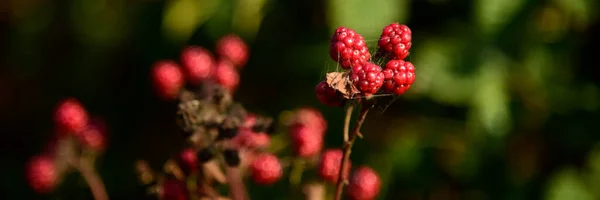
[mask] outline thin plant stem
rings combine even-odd
[[[76,162],[72,163],[77,170],[78,170],[85,180],[90,188],[90,189],[95,200],[109,200],[103,181],[102,180],[96,171],[90,159],[80,158],[78,163]]]
[[[348,178],[346,173],[344,173],[349,164],[349,160],[351,152],[351,149],[357,137],[361,135],[360,130],[365,120],[369,110],[373,107],[373,104],[367,103],[366,102],[362,105],[360,113],[353,130],[349,136],[349,140],[344,142],[343,151],[343,155],[339,173],[337,185],[336,184],[335,200],[341,200],[344,185],[347,184],[347,180]],[[346,123],[345,130],[350,126]]]
[[[227,171],[227,175],[228,181],[230,188],[230,194],[232,199],[235,200],[249,200],[249,198],[246,192],[246,190],[245,186],[241,177],[240,169],[236,167],[232,167],[228,166],[226,170]]]
[[[349,140],[349,132],[351,117],[354,107],[354,106],[355,105],[351,104],[347,107],[346,112],[344,124],[343,135],[344,139],[344,143],[348,142]]]

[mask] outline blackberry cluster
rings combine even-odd
[[[335,107],[343,106],[345,101],[349,99],[353,99],[357,95],[368,98],[375,94],[389,94],[400,95],[410,88],[414,81],[415,75],[415,69],[413,64],[404,60],[409,54],[410,47],[412,46],[412,31],[405,25],[397,23],[393,23],[386,26],[383,30],[378,42],[378,52],[372,56],[369,52],[365,42],[364,37],[347,27],[340,27],[335,30],[330,42],[330,48],[329,52],[332,59],[339,63],[341,68],[349,71],[339,72],[333,72],[329,74],[336,73],[334,77],[339,76],[348,78],[327,80],[320,82],[315,89],[318,99],[323,105]],[[382,67],[372,61],[375,60],[386,64]]]

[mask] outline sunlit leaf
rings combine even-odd
[[[471,9],[475,12],[474,16],[477,23],[482,31],[487,34],[494,34],[505,26],[514,16],[522,7],[525,1],[515,0],[476,0],[475,3],[475,8]]]
[[[219,3],[219,0],[173,0],[168,2],[166,6],[163,18],[163,32],[165,36],[168,39],[175,42],[179,42],[187,40],[194,32],[196,28],[206,21],[215,11]]]
[[[575,169],[570,168],[566,168],[554,174],[550,180],[546,189],[545,200],[564,200],[566,199],[589,200],[595,199]]]
[[[473,92],[473,110],[470,119],[478,122],[485,132],[495,135],[504,135],[510,130],[510,115],[508,105],[509,97],[506,92],[505,86],[507,61],[498,52],[491,52],[483,56],[487,58],[485,62],[480,68],[480,73],[475,84],[477,86]]]
[[[568,15],[572,17],[572,18],[575,23],[576,27],[581,28],[586,28],[589,23],[592,16],[591,14],[595,12],[597,8],[598,4],[594,6],[595,1],[591,0],[554,0],[555,3],[561,8],[566,11]]]
[[[267,2],[267,0],[241,0],[236,2],[233,15],[233,27],[238,33],[243,35],[254,36],[258,30],[264,16],[264,13],[262,12],[263,8]]]
[[[466,76],[460,77],[453,73],[451,68],[455,61],[456,56],[460,56],[460,45],[461,41],[450,39],[437,39],[433,38],[424,43],[415,46],[411,57],[416,69],[416,78],[415,82],[411,87],[410,93],[424,93],[430,95],[434,100],[445,103],[461,105],[468,103],[472,95],[472,91],[474,86],[472,77]]]
[[[393,22],[398,22],[403,23],[409,14],[407,8],[410,1],[406,0],[379,0],[375,1],[353,0],[328,0],[328,17],[330,26],[333,30],[340,26],[345,26],[353,29],[364,36],[368,44],[374,44],[380,35],[382,28]]]

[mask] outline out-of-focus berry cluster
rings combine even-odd
[[[74,98],[65,98],[58,103],[54,110],[53,120],[56,132],[42,153],[31,158],[26,165],[26,178],[31,188],[38,193],[48,193],[53,191],[59,183],[67,170],[74,167],[80,159],[84,156],[92,157],[103,152],[107,145],[107,128],[103,121],[97,117],[90,117],[88,112],[81,102]],[[90,152],[83,156],[82,152]]]

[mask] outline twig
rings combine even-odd
[[[85,180],[90,188],[95,200],[107,200],[109,199],[105,189],[104,183],[98,174],[95,170],[91,160],[83,158],[80,158],[78,163],[73,161],[72,165],[78,170]],[[76,159],[72,160],[75,161]]]
[[[326,193],[325,187],[323,184],[313,183],[315,184],[310,184],[306,185],[303,187],[303,191],[305,195],[305,199],[308,200],[322,200],[326,199],[324,197],[325,191]]]
[[[228,165],[227,170],[227,175],[228,181],[230,188],[230,194],[232,199],[235,200],[249,200],[249,199],[246,193],[246,189],[242,179],[241,177],[241,173],[237,167],[229,167]]]
[[[360,130],[369,110],[373,107],[373,104],[365,102],[362,106],[359,116],[352,132],[349,136],[349,141],[345,141],[343,149],[344,153],[341,164],[340,171],[338,178],[337,186],[336,187],[335,200],[341,200],[344,185],[347,183],[347,175],[345,172],[347,167],[348,167],[350,155],[351,153],[351,149],[357,136],[360,136]],[[346,124],[345,131],[349,125],[350,124]]]
[[[351,103],[347,108],[345,117],[343,133],[344,137],[344,143],[348,142],[349,140],[349,132],[351,117],[354,107],[353,103],[352,105]]]

